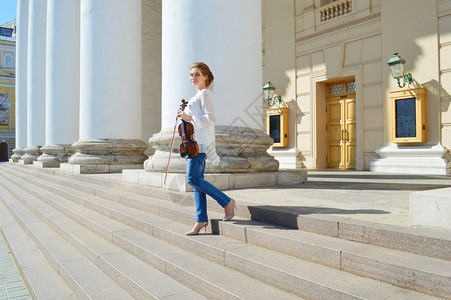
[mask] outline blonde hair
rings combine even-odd
[[[212,85],[214,78],[214,77],[209,67],[205,63],[201,62],[196,62],[191,65],[190,70],[191,70],[194,68],[196,68],[200,70],[202,74],[202,75],[207,76],[207,78],[205,82],[206,86],[206,87],[210,87]]]

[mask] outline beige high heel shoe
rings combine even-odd
[[[235,214],[234,213],[236,208],[236,204],[235,200],[231,199],[232,207],[232,214],[224,216],[223,221],[229,221],[233,218]]]
[[[198,235],[199,233],[202,229],[203,228],[205,228],[205,232],[206,234],[207,225],[208,227],[208,222],[203,222],[201,226],[198,231],[193,230],[189,232],[186,233],[186,235],[191,236]]]

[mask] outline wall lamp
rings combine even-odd
[[[410,84],[413,81],[412,76],[410,73],[404,74],[405,62],[407,61],[400,56],[399,56],[397,52],[395,52],[389,60],[388,62],[387,62],[390,68],[391,73],[394,79],[396,79],[399,87],[402,88],[405,86],[406,82]],[[401,85],[400,81],[401,77],[403,80],[403,84]]]
[[[271,107],[277,102],[279,102],[279,107],[282,100],[280,95],[276,96],[274,96],[274,92],[276,88],[272,85],[270,81],[268,81],[263,87],[264,98],[266,101],[269,107]]]

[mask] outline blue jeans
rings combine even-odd
[[[194,194],[196,206],[196,216],[197,222],[208,222],[207,209],[207,205],[206,196],[207,194],[214,199],[223,207],[227,206],[231,199],[225,194],[213,185],[204,179],[205,164],[206,158],[206,153],[199,153],[196,157],[188,159],[187,166],[187,181],[194,189]]]

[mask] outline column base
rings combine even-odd
[[[142,140],[134,139],[93,139],[91,140],[80,140],[74,143],[73,146],[76,152],[68,160],[68,164],[65,163],[61,164],[61,169],[71,172],[81,174],[110,173],[119,173],[124,169],[130,169],[143,168],[143,163],[146,158],[144,152],[148,146]]]
[[[303,183],[307,182],[307,172],[305,168],[304,170],[291,170],[272,172],[246,173],[213,173],[205,174],[205,179],[217,187],[222,190],[249,188],[282,185],[287,185]],[[148,172],[144,170],[124,170],[122,173],[122,179],[123,181],[160,187],[183,192],[193,191],[192,187],[186,182],[186,174],[174,173],[169,173],[167,179],[166,184],[164,184],[165,172]]]
[[[300,152],[299,150],[293,147],[290,147],[286,148],[271,148],[267,150],[268,154],[274,157],[279,163],[279,168],[282,169],[296,169],[294,170],[305,168],[304,164],[302,162],[299,158],[298,156]]]
[[[265,172],[274,172],[278,170],[280,163],[266,152],[273,143],[273,139],[261,130],[244,127],[232,126],[216,126],[216,151],[220,157],[220,166],[215,166],[211,165],[207,158],[206,173],[242,173]],[[154,154],[145,161],[144,168],[150,172],[165,172],[167,166],[173,131],[172,129],[165,129],[151,137],[149,142],[156,150]],[[182,140],[177,135],[174,144],[173,151],[169,168],[169,172],[182,173],[186,172],[186,161],[179,156],[179,146]]]
[[[21,157],[19,160],[19,164],[32,164],[35,160],[36,162],[37,158],[43,153],[40,151],[40,147],[34,146],[29,146],[31,147],[26,147],[24,150],[25,154],[21,156]]]
[[[18,162],[25,153],[23,148],[18,147],[13,150],[13,154],[14,153],[11,157],[9,161],[12,162]]]
[[[33,161],[33,165],[43,168],[52,167],[59,167],[61,163],[67,162],[69,157],[76,152],[75,151],[70,144],[62,144],[58,145],[54,144],[48,144],[40,148],[43,154],[37,158],[37,161]]]
[[[420,145],[415,145],[403,146],[395,144],[387,144],[377,149],[376,152],[381,158],[375,160],[370,163],[370,172],[399,173],[425,175],[442,175],[451,174],[451,162],[443,158],[445,154],[448,150],[439,143],[425,143]]]

